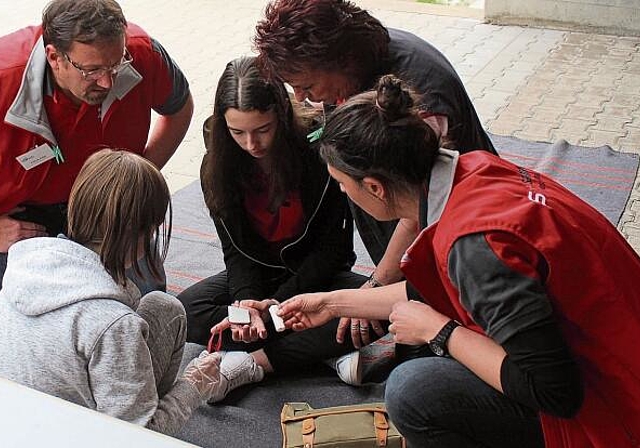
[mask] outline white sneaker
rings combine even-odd
[[[393,335],[387,333],[386,335],[357,351],[342,356],[337,358],[334,358],[324,361],[330,366],[335,369],[340,379],[347,384],[356,386],[361,385],[366,382],[384,382],[391,371],[395,366],[395,344],[393,341]]]
[[[329,366],[335,369],[338,376],[344,383],[351,385],[362,385],[362,364],[360,361],[360,351],[355,351],[337,358],[328,359],[326,362]]]
[[[241,351],[232,351],[228,352],[219,352],[222,356],[220,367],[220,379],[207,403],[212,404],[222,400],[226,397],[229,392],[243,385],[261,381],[264,377],[264,371],[262,367],[256,364],[254,359],[249,353]]]

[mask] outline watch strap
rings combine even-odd
[[[461,325],[460,323],[452,319],[446,323],[433,339],[428,342],[428,344],[432,351],[438,356],[448,356],[449,352],[447,346],[448,341],[454,329]]]

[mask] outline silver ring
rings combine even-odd
[[[362,327],[360,329],[361,334],[362,333],[368,333],[368,328]]]
[[[352,329],[354,330],[359,328],[359,325],[355,324],[357,325],[351,325],[351,329]]]

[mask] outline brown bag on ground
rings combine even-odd
[[[297,448],[378,447],[401,448],[405,447],[404,439],[389,420],[386,409],[383,403],[372,403],[316,409],[312,408],[308,403],[300,402],[293,402],[284,404],[281,415],[281,423],[283,435],[283,448]]]

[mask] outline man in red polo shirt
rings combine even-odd
[[[162,46],[137,26],[127,22],[116,0],[54,0],[45,9],[41,26],[28,27],[0,38],[0,285],[3,276],[9,247],[17,241],[33,237],[59,234],[66,228],[66,205],[71,187],[83,163],[91,154],[104,147],[120,148],[141,154],[161,168],[173,154],[187,131],[193,111],[193,104],[187,80]],[[151,109],[160,115],[150,135]]]

